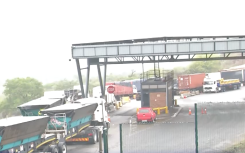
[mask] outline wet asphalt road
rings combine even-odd
[[[178,115],[169,119],[167,122],[159,122],[152,124],[127,124],[133,115],[135,115],[135,110],[140,104],[139,102],[129,103],[123,106],[120,110],[110,113],[112,124],[109,134],[109,153],[119,153],[119,124],[124,122],[123,127],[123,153],[145,153],[147,152],[152,153],[156,152],[167,153],[195,153],[195,132],[194,103],[197,103],[198,127],[198,145],[199,153],[215,153],[221,152],[234,143],[239,141],[243,138],[245,138],[245,103],[243,103],[245,95],[245,87],[240,89],[235,91],[229,91],[222,93],[211,93],[198,95],[184,99],[178,99],[178,103],[182,108]],[[89,145],[85,144],[68,146],[68,153],[74,153],[87,152],[91,153],[98,152],[98,143],[94,145]],[[202,114],[201,111],[202,108],[207,110],[207,114]],[[191,108],[192,114],[189,116],[189,108]]]

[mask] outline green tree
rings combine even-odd
[[[4,91],[5,99],[1,102],[0,109],[0,110],[4,110],[8,112],[8,111],[15,110],[17,106],[18,106],[29,101],[39,98],[42,96],[43,96],[44,91],[42,83],[37,80],[33,78],[28,77],[26,78],[15,78],[10,80],[6,80],[5,84],[4,85],[5,89]]]
[[[43,96],[44,91],[42,83],[37,80],[33,78],[28,77],[26,78],[17,78],[10,80],[6,80],[5,84],[4,85],[5,89],[4,92],[3,92],[6,97],[6,101],[11,105],[14,106],[19,105],[23,103],[27,102],[40,97]]]
[[[45,91],[58,90],[62,90],[73,89],[74,86],[79,84],[78,80],[69,80],[65,79],[63,80],[62,80],[55,82],[44,85],[44,87]]]

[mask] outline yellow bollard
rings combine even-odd
[[[119,109],[119,104],[120,103],[116,102],[116,109]]]
[[[120,100],[119,105],[121,108],[122,106],[122,102]]]
[[[160,108],[157,108],[157,113],[159,116],[160,112]]]
[[[168,114],[168,107],[165,108],[165,113]]]
[[[177,106],[177,99],[174,100],[175,104],[173,105]]]
[[[136,113],[138,113],[139,109],[140,108],[137,108]]]

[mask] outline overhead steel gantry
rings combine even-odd
[[[89,83],[90,65],[97,65],[99,80],[102,93],[103,97],[105,94],[106,72],[106,66],[109,64],[125,64],[142,63],[169,62],[195,61],[212,60],[221,60],[240,59],[244,59],[245,45],[245,35],[236,35],[232,36],[194,36],[172,37],[163,37],[151,38],[128,40],[115,41],[101,42],[90,43],[74,44],[72,46],[72,56],[76,61],[77,68],[82,95],[82,97],[87,97],[89,88]],[[87,88],[86,93],[84,92],[81,71],[83,69],[87,69],[87,75],[86,84]],[[80,66],[79,59],[87,59],[87,67],[81,69]],[[104,77],[103,84],[102,79],[100,68],[101,64],[105,66]]]

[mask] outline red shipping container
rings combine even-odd
[[[114,95],[116,96],[120,96],[133,95],[133,87],[132,86],[128,86],[117,84],[116,84],[113,82],[107,82],[106,85],[111,85],[115,87]]]
[[[194,74],[184,75],[178,76],[178,84],[179,90],[193,89],[197,88],[201,88],[203,85],[203,81],[205,77],[205,73],[196,73],[198,74]]]

